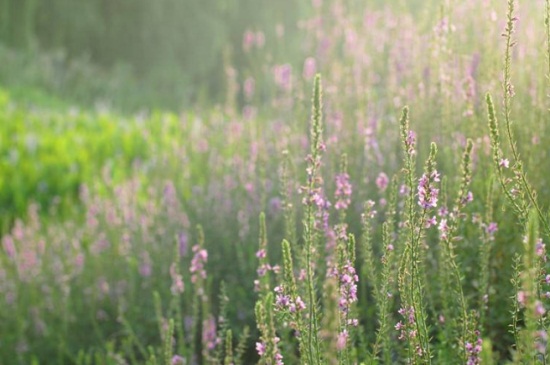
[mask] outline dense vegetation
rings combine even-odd
[[[550,280],[545,243],[550,239],[548,133],[550,78],[550,2],[482,1],[428,2],[420,9],[411,1],[378,2],[314,1],[303,11],[290,12],[287,4],[279,3],[288,25],[277,27],[277,12],[268,7],[249,24],[233,4],[204,3],[217,9],[206,27],[221,48],[228,43],[214,29],[229,27],[241,50],[228,59],[202,63],[202,56],[191,62],[189,87],[206,77],[224,101],[205,110],[195,106],[180,114],[145,110],[135,115],[117,113],[108,107],[124,100],[113,96],[120,87],[139,84],[134,75],[114,81],[108,67],[122,60],[143,71],[156,61],[139,58],[140,41],[125,42],[111,26],[134,26],[136,17],[154,13],[145,29],[168,27],[151,34],[151,52],[164,56],[163,36],[174,37],[201,21],[195,10],[177,9],[184,2],[54,1],[46,12],[42,2],[1,0],[2,7],[27,20],[3,22],[2,37],[10,46],[2,49],[0,108],[0,216],[2,233],[0,257],[0,362],[12,364],[427,364],[546,364]],[[88,26],[103,24],[105,13],[119,20],[100,27],[128,49],[92,49],[94,33],[70,27],[88,24],[58,19],[58,6],[74,6],[74,11],[91,17]],[[93,108],[81,107],[93,88],[107,100]],[[49,23],[45,19],[57,19],[59,36],[42,41]],[[128,6],[134,10],[101,12],[104,6]],[[127,100],[153,100],[136,90]],[[44,49],[65,45],[66,55]],[[89,64],[78,58],[83,51],[93,55]],[[213,105],[216,97],[206,91],[205,96]],[[235,17],[222,22],[228,11]],[[187,43],[179,52],[195,48]]]
[[[135,109],[156,106],[174,109],[196,102],[210,104],[224,99],[225,67],[235,62],[246,63],[242,45],[242,36],[245,31],[259,31],[271,41],[274,37],[276,24],[290,34],[296,35],[297,22],[312,6],[284,0],[274,2],[245,0],[233,1],[202,0],[55,0],[1,0],[0,5],[0,41],[10,48],[19,50],[18,63],[40,58],[43,68],[49,66],[52,80],[45,78],[27,80],[37,83],[46,83],[49,91],[71,99],[76,88],[80,94],[75,101],[93,102],[97,99],[106,99],[120,107]],[[298,48],[298,42],[285,43],[284,51],[287,56],[295,55]],[[0,77],[4,81],[15,76],[5,71]],[[93,82],[91,77],[100,79]]]

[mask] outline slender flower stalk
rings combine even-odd
[[[507,138],[513,158],[513,169],[518,186],[521,193],[523,202],[520,212],[520,217],[524,225],[527,221],[529,205],[535,208],[545,232],[550,236],[550,225],[545,215],[542,211],[536,199],[536,194],[529,182],[524,171],[523,164],[512,129],[512,100],[515,94],[511,78],[511,52],[516,43],[513,37],[515,30],[515,23],[519,20],[515,15],[515,0],[508,0],[507,22],[504,33],[502,35],[505,39],[506,44],[505,46],[503,79],[503,87],[505,130]],[[493,128],[498,128],[495,117],[493,116],[495,126]],[[491,134],[495,133],[490,121]],[[512,195],[512,199],[514,194],[507,194],[507,196]]]
[[[306,273],[306,286],[308,294],[308,301],[309,307],[307,333],[307,356],[309,364],[313,365],[320,364],[321,358],[318,335],[317,301],[315,290],[313,266],[313,261],[316,237],[315,232],[315,224],[314,199],[319,193],[319,170],[321,166],[321,157],[325,147],[322,138],[323,129],[322,124],[322,95],[320,75],[316,75],[314,81],[310,141],[311,147],[311,151],[308,157],[306,196],[306,208],[304,224],[305,257]]]
[[[172,364],[173,356],[173,345],[172,343],[173,339],[174,325],[174,321],[170,318],[164,337],[164,354],[165,364],[169,365]]]
[[[294,268],[291,249],[289,242],[284,239],[282,243],[283,257],[283,283],[273,289],[276,295],[275,300],[275,308],[277,312],[281,313],[283,319],[289,323],[299,341],[299,347],[302,360],[306,359],[309,348],[306,341],[308,338],[305,333],[308,331],[308,327],[304,324],[303,314],[306,309],[306,304],[299,295],[294,274]]]
[[[379,353],[383,351],[383,363],[387,365],[391,364],[391,350],[390,345],[391,341],[388,335],[390,327],[390,317],[391,299],[393,295],[391,292],[392,279],[391,274],[392,266],[395,254],[394,248],[390,234],[390,226],[389,222],[385,222],[382,227],[382,235],[384,252],[381,259],[382,263],[382,270],[380,287],[376,296],[379,321],[379,326],[376,337],[375,343],[373,347],[373,358],[378,359]]]
[[[347,167],[348,164],[347,159],[347,155],[343,154],[341,157],[340,169],[340,173],[336,177],[336,190],[335,194],[336,202],[334,206],[339,212],[339,218],[340,224],[344,224],[345,220],[345,213],[347,209],[351,204],[352,186],[349,180],[350,178],[348,174]]]
[[[516,213],[520,219],[521,222],[525,222],[527,218],[527,209],[524,201],[516,198],[516,197],[509,188],[507,184],[508,180],[503,172],[508,163],[502,163],[507,160],[503,158],[500,139],[498,119],[497,119],[494,106],[491,95],[487,92],[486,97],[486,101],[488,113],[489,132],[490,132],[492,154],[493,158],[493,165],[496,167],[498,179],[503,192]]]
[[[546,340],[540,337],[544,337],[547,329],[547,314],[541,296],[541,283],[550,281],[550,277],[545,278],[546,273],[544,269],[546,258],[545,246],[539,238],[539,220],[536,212],[533,208],[530,212],[524,241],[523,263],[514,283],[517,291],[514,300],[514,309],[515,315],[519,315],[519,309],[523,311],[524,328],[514,328],[517,349],[513,359],[518,363],[527,363],[536,358],[546,358],[546,346],[542,346]],[[517,317],[513,323],[517,327]]]
[[[421,261],[420,242],[425,225],[426,217],[429,209],[437,207],[437,190],[434,185],[440,179],[435,167],[436,144],[432,143],[430,153],[426,165],[423,177],[415,188],[415,170],[416,140],[414,134],[409,130],[408,108],[404,107],[400,123],[401,127],[401,136],[405,158],[405,178],[409,191],[406,203],[406,220],[408,235],[405,249],[401,261],[399,272],[399,287],[401,295],[403,315],[408,315],[409,320],[406,325],[407,335],[402,337],[408,342],[408,354],[410,361],[431,364],[431,354],[424,301],[423,286],[424,286],[421,273]],[[415,205],[415,190],[418,190],[418,200]],[[420,213],[415,208],[416,204],[421,206]]]
[[[366,278],[365,283],[372,287],[376,297],[379,292],[379,276],[377,270],[373,245],[373,221],[376,216],[376,211],[374,211],[374,207],[375,203],[369,199],[364,206],[364,211],[361,216],[362,224],[361,247],[362,259],[365,263],[362,267],[362,275]]]
[[[456,259],[455,247],[453,241],[457,238],[456,235],[464,207],[471,201],[471,194],[469,190],[469,186],[471,181],[471,154],[473,146],[473,142],[468,138],[463,155],[461,166],[462,170],[462,179],[453,210],[445,219],[441,217],[440,230],[440,235],[443,246],[441,249],[444,254],[441,265],[445,266],[444,279],[447,287],[452,290],[453,294],[452,303],[458,303],[460,310],[457,318],[453,318],[451,314],[451,309],[448,300],[444,300],[445,308],[446,321],[451,324],[450,332],[446,335],[457,337],[458,344],[455,348],[464,350],[457,354],[465,364],[468,358],[468,352],[462,345],[467,339],[467,331],[469,324],[468,307],[462,286],[462,274]],[[459,325],[460,329],[458,334],[452,332],[455,328],[451,328],[455,323]],[[442,229],[442,222],[445,222],[445,229]]]
[[[296,223],[296,209],[293,204],[292,187],[292,183],[290,175],[291,171],[291,161],[289,153],[286,149],[283,154],[281,170],[279,178],[281,185],[281,193],[282,205],[285,222],[285,238],[292,244],[296,244],[297,240]]]
[[[259,365],[283,365],[283,357],[279,349],[278,344],[280,340],[275,331],[275,326],[273,316],[273,294],[269,293],[266,297],[256,303],[255,311],[256,317],[256,322],[261,335],[260,341],[256,343],[256,350],[260,358]]]
[[[273,266],[269,264],[268,255],[268,251],[267,231],[265,219],[265,214],[262,212],[259,217],[260,222],[259,245],[258,251],[256,252],[256,256],[260,262],[257,271],[258,278],[254,282],[255,289],[261,296],[265,296],[270,290],[271,280],[270,272],[274,272],[276,274],[280,271],[280,267],[277,265]]]
[[[494,178],[491,178],[488,187],[487,196],[485,204],[485,223],[481,222],[480,227],[481,232],[480,257],[480,271],[479,275],[480,285],[479,308],[479,317],[480,328],[484,328],[486,316],[488,311],[490,276],[490,259],[493,242],[495,238],[495,234],[498,229],[497,223],[493,222],[493,196],[494,186],[493,182]]]
[[[234,365],[233,346],[233,341],[232,332],[229,328],[225,333],[225,355],[223,364],[226,365]]]

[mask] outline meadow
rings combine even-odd
[[[550,1],[483,0],[407,2],[312,1],[308,16],[294,24],[298,32],[286,32],[283,24],[260,23],[243,31],[240,62],[224,61],[222,103],[188,105],[181,113],[160,108],[129,112],[106,103],[76,105],[69,89],[54,95],[51,87],[58,78],[55,54],[33,58],[21,53],[0,52],[0,145],[0,364],[103,364],[107,365],[258,364],[546,364],[550,359],[548,338],[550,289],[546,246],[550,238],[550,171],[548,122],[550,103]],[[80,81],[93,76],[89,85],[112,79],[75,62],[66,74]],[[15,84],[19,73],[30,87]]]

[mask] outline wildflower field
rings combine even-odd
[[[550,0],[376,1],[313,0],[291,34],[281,23],[247,27],[239,40],[240,62],[224,61],[223,102],[206,107],[198,104],[178,113],[158,109],[127,113],[107,106],[85,107],[0,83],[0,364],[157,365],[344,364],[546,364],[550,362],[549,343],[550,275],[546,245],[550,243]],[[44,56],[36,68],[26,65],[27,77],[52,83],[55,59]],[[0,48],[0,76],[13,72],[22,59]]]

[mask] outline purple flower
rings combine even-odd
[[[152,265],[150,257],[148,253],[144,252],[142,255],[142,260],[139,271],[141,276],[144,277],[150,277],[152,273]]]
[[[441,219],[440,223],[439,224],[438,229],[440,233],[440,237],[442,240],[446,240],[448,237],[449,228],[447,224],[447,219]]]
[[[383,172],[381,172],[376,179],[376,184],[378,188],[381,192],[385,191],[388,185],[389,181],[388,176]]]
[[[526,293],[523,291],[519,291],[517,294],[517,298],[518,302],[522,307],[525,306],[526,300]]]
[[[288,64],[284,64],[282,65],[278,65],[273,68],[275,83],[282,89],[289,92],[292,88],[292,67]]]
[[[419,179],[418,188],[418,203],[421,207],[425,209],[432,208],[436,208],[437,206],[439,190],[433,186],[433,182],[439,182],[439,174],[434,170],[429,177],[425,174]]]
[[[245,52],[248,52],[253,46],[255,42],[255,37],[254,33],[250,30],[246,30],[243,36],[243,48]]]
[[[405,145],[406,143],[407,152],[411,155],[415,155],[416,153],[415,147],[416,141],[416,136],[415,132],[411,130],[408,134],[406,138]]]
[[[461,202],[462,204],[466,204],[473,201],[473,193],[470,191],[468,191],[468,192],[464,198],[463,198]]]
[[[546,311],[542,302],[538,300],[535,303],[535,313],[539,316],[543,316],[546,312]]]
[[[250,77],[248,77],[244,82],[243,88],[244,92],[244,95],[247,101],[251,100],[254,94],[255,88],[255,82],[254,78]]]
[[[493,234],[498,230],[498,226],[497,223],[493,222],[492,222],[487,226],[486,231],[487,233],[491,235],[495,235]]]
[[[185,358],[182,357],[178,355],[174,355],[171,360],[171,364],[174,365],[182,365],[186,364]]]
[[[299,295],[293,300],[290,295],[284,294],[284,289],[281,285],[274,288],[276,295],[275,302],[276,310],[283,311],[287,310],[291,313],[295,313],[303,310],[307,307]]]
[[[543,257],[544,261],[546,261],[545,250],[545,245],[542,240],[543,239],[539,239],[536,244],[535,249],[536,255],[540,257]]]
[[[175,263],[171,263],[173,264],[170,267],[170,275],[172,279],[172,282],[171,291],[173,295],[177,295],[183,293],[184,291],[184,284],[183,280],[182,275],[178,273],[177,267]]]
[[[352,187],[349,181],[349,175],[346,173],[341,173],[336,176],[336,189],[335,196],[336,198],[335,209],[340,210],[347,209],[351,202]]]
[[[316,72],[316,61],[313,57],[308,57],[304,62],[303,71],[303,75],[304,79],[309,80],[313,78]]]
[[[191,276],[191,282],[196,283],[200,277],[201,278],[206,279],[206,272],[204,268],[205,263],[206,263],[208,258],[208,254],[206,250],[201,248],[198,244],[193,247],[194,256],[191,262],[190,270]]]
[[[178,234],[178,236],[179,252],[180,256],[184,257],[187,256],[188,242],[188,238],[186,233],[182,232]]]
[[[348,332],[345,328],[343,331],[339,333],[336,346],[339,351],[344,350],[347,344],[347,340],[349,336]]]
[[[356,274],[355,269],[349,262],[343,266],[342,271],[340,275],[340,290],[341,296],[349,305],[357,300],[357,287],[358,277]]]
[[[482,350],[482,339],[481,339],[479,331],[475,331],[476,335],[478,336],[474,346],[474,344],[470,342],[465,342],[464,346],[468,356],[467,365],[476,365],[481,364],[480,354]]]
[[[261,249],[256,252],[256,257],[259,258],[265,258],[266,256],[266,251],[265,249]]]
[[[426,219],[425,228],[430,228],[431,226],[435,226],[437,223],[436,215],[431,218]]]
[[[203,344],[210,351],[215,349],[220,340],[217,336],[216,322],[213,316],[208,316],[210,317],[203,322],[202,339]]]
[[[499,162],[499,166],[505,168],[509,168],[509,160],[507,159],[501,159]]]
[[[259,356],[263,356],[264,355],[266,351],[266,347],[265,343],[261,342],[256,342],[256,350]]]

